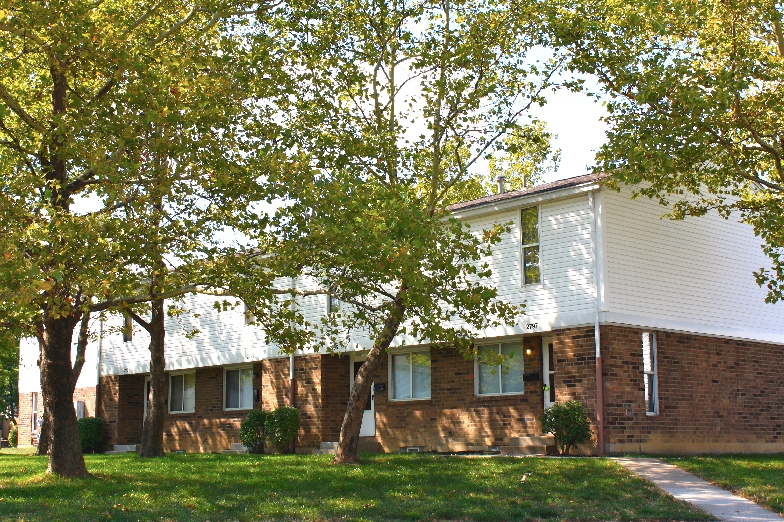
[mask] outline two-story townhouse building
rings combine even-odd
[[[766,303],[752,273],[768,263],[750,226],[714,215],[677,221],[660,218],[667,211],[649,199],[632,200],[628,187],[619,192],[603,187],[599,176],[587,175],[453,205],[451,211],[478,231],[495,223],[513,223],[510,231],[488,259],[501,299],[527,306],[515,325],[486,330],[474,341],[479,349],[510,355],[508,372],[464,359],[451,349],[435,349],[411,339],[394,344],[377,376],[362,424],[363,447],[383,450],[472,451],[526,444],[542,435],[539,415],[550,404],[576,398],[587,405],[596,435],[593,451],[612,453],[783,452],[784,443],[784,305]],[[309,451],[337,439],[353,376],[362,360],[363,341],[347,343],[340,355],[303,353],[288,357],[266,343],[262,329],[247,324],[242,310],[215,312],[211,296],[190,296],[185,306],[195,313],[170,319],[167,328],[168,413],[165,431],[166,449],[198,452],[221,451],[237,440],[238,425],[250,409],[288,404],[292,375],[296,381],[294,402],[302,413],[297,450]],[[91,348],[76,391],[77,413],[106,419],[108,444],[134,444],[140,441],[148,387],[149,355],[143,331],[103,335]],[[31,443],[41,413],[36,343],[25,339],[20,355],[20,443]],[[313,320],[326,313],[331,303],[325,295],[302,297],[297,305]]]

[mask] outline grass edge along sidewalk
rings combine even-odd
[[[784,515],[784,454],[775,454],[771,455],[728,455],[677,457],[662,457],[663,460],[737,495],[741,496],[778,513]]]
[[[56,479],[45,475],[46,459],[42,457],[4,454],[0,451],[0,519],[40,521],[113,519],[120,520],[168,519],[173,520],[458,520],[466,521],[560,519],[585,520],[707,520],[710,516],[666,495],[650,483],[637,478],[610,460],[585,458],[552,459],[542,458],[517,458],[470,459],[427,455],[362,455],[366,462],[359,466],[333,465],[330,456],[172,455],[159,459],[140,459],[134,455],[86,455],[87,465],[96,478],[72,480]]]

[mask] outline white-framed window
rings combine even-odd
[[[224,410],[233,410],[252,409],[253,405],[253,367],[243,367],[241,368],[228,368],[224,369]]]
[[[522,249],[523,285],[537,284],[541,282],[540,252],[539,227],[539,206],[533,206],[521,210],[521,241]]]
[[[169,413],[191,413],[195,412],[195,372],[170,374],[169,399]]]
[[[123,319],[124,317],[123,330],[122,328],[123,338],[123,342],[132,342],[133,336],[133,320],[130,314],[124,314]]]
[[[77,420],[85,418],[86,413],[86,409],[85,402],[78,400],[74,400],[74,407],[76,415]]]
[[[146,421],[147,416],[149,410],[151,406],[151,376],[145,377],[144,392],[144,397],[145,397],[144,401],[143,422]]]
[[[256,318],[253,314],[249,309],[247,305],[248,304],[243,303],[243,308],[244,324],[247,325],[255,324],[256,320]]]
[[[37,432],[39,427],[38,420],[39,422],[38,405],[38,393],[32,393],[31,416],[31,432]]]
[[[334,313],[338,313],[341,308],[341,301],[332,294],[331,293],[327,295],[327,315]]]
[[[642,337],[643,368],[644,378],[645,407],[647,415],[657,415],[659,411],[658,388],[657,351],[656,334],[652,332],[643,332]]]
[[[390,355],[390,364],[391,400],[419,400],[431,398],[431,358],[430,349],[425,350],[414,350],[406,352],[397,352]]]
[[[476,362],[475,381],[476,395],[508,395],[524,393],[524,354],[522,341],[517,342],[483,345],[478,348],[479,356]],[[482,361],[497,358],[498,355],[503,355],[505,359],[504,364],[486,364]]]

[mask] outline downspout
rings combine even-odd
[[[595,294],[595,319],[594,323],[596,383],[597,442],[598,455],[602,458],[605,454],[604,431],[604,421],[603,382],[600,325],[600,314],[604,297],[603,264],[603,225],[601,189],[589,193],[590,204],[592,208],[594,217],[593,236],[593,251]]]
[[[295,362],[295,356],[293,350],[289,355],[289,376],[290,380],[289,395],[289,406],[296,407],[296,381],[294,368]],[[292,293],[291,309],[294,310],[295,306],[296,293]],[[291,281],[292,289],[296,289],[296,278],[291,276]]]

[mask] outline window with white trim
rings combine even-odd
[[[521,232],[523,275],[523,284],[525,285],[541,283],[539,231],[539,208],[535,206],[527,208],[521,210]]]
[[[130,314],[124,314],[124,320],[122,332],[123,334],[123,342],[132,342],[133,336],[133,320]]]
[[[195,411],[195,372],[188,373],[170,374],[169,413],[191,413]]]
[[[254,314],[250,311],[247,305],[248,304],[243,303],[243,308],[244,324],[246,325],[250,325],[255,324],[256,320],[256,318]]]
[[[651,415],[657,415],[659,406],[658,402],[658,383],[657,360],[657,352],[656,337],[655,333],[649,332],[643,332],[642,337],[643,368],[644,378],[644,387],[646,414]]]
[[[224,370],[224,409],[229,410],[252,409],[253,405],[253,371],[252,367],[245,367],[243,368],[230,368]]]
[[[38,393],[32,393],[31,416],[31,432],[37,432],[39,427],[38,400]]]
[[[392,388],[391,400],[406,400],[431,399],[431,355],[429,349],[425,351],[413,351],[402,353],[391,354],[390,373]]]
[[[327,295],[327,315],[340,312],[341,306],[341,301],[331,293]]]
[[[493,395],[520,394],[524,393],[524,354],[522,342],[515,342],[487,345],[478,348],[479,356],[476,365],[476,395]],[[496,359],[500,354],[504,357],[504,364],[487,364],[483,361]]]

